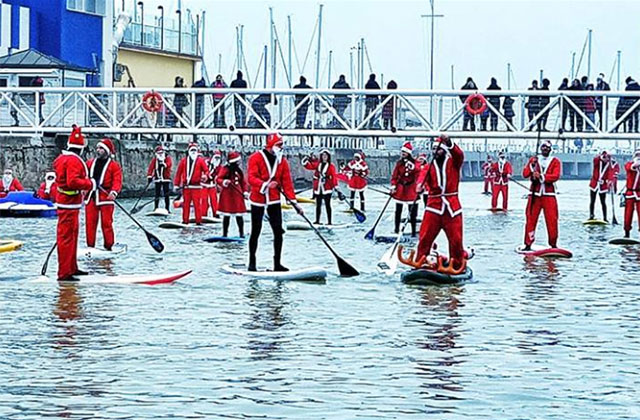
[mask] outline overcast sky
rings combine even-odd
[[[507,88],[507,63],[511,62],[515,83],[512,88],[526,88],[542,68],[554,87],[569,74],[571,67],[571,53],[575,51],[577,65],[589,28],[593,30],[591,79],[601,72],[610,77],[618,49],[622,51],[622,80],[628,75],[639,76],[640,71],[640,1],[591,0],[575,1],[552,0],[546,1],[517,0],[489,1],[436,0],[434,12],[445,16],[436,19],[435,74],[435,88],[449,88],[451,84],[451,65],[455,66],[454,85],[460,88],[468,75],[473,76],[480,88],[487,87],[490,76],[496,76],[503,88]],[[361,1],[325,0],[324,5],[320,87],[326,87],[328,50],[334,51],[332,80],[341,72],[350,78],[349,51],[361,38],[365,38],[373,72],[384,75],[385,83],[392,78],[403,88],[428,88],[429,42],[428,20],[420,17],[430,12],[429,1]],[[269,44],[269,6],[273,7],[274,18],[286,59],[287,53],[287,15],[291,15],[297,60],[293,55],[295,79],[301,74],[297,61],[302,68],[317,18],[319,2],[306,0],[251,1],[247,0],[182,0],[182,7],[206,11],[205,61],[210,79],[218,72],[218,56],[222,53],[222,73],[227,82],[235,71],[235,25],[244,24],[244,47],[250,77],[253,83],[264,44]],[[311,85],[315,86],[315,40],[303,71]],[[278,59],[279,86],[285,86],[284,71]],[[587,54],[585,50],[579,74],[587,74]],[[162,4],[177,7],[178,0],[162,0]],[[612,82],[613,89],[617,80],[614,72]]]

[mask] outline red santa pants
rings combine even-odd
[[[525,237],[524,241],[525,245],[529,246],[533,244],[535,240],[535,233],[540,212],[543,211],[548,235],[548,242],[551,247],[557,247],[558,231],[558,211],[557,202],[555,196],[529,196],[526,211],[526,218]]]
[[[95,247],[98,222],[100,220],[105,249],[111,249],[115,242],[115,236],[113,226],[114,205],[103,205],[99,206],[92,200],[87,205],[85,210],[86,224],[86,238],[88,247]]]
[[[492,191],[492,197],[491,206],[493,209],[498,208],[498,203],[499,195],[502,194],[502,209],[507,211],[508,203],[508,184],[493,184]]]
[[[218,205],[217,190],[214,186],[214,188],[205,188],[202,192],[202,199],[201,201],[202,205],[201,212],[203,216],[207,216],[210,208],[212,211],[212,215],[215,216],[217,215]]]
[[[444,230],[449,242],[449,257],[461,262],[464,257],[463,238],[463,218],[461,213],[453,217],[446,211],[442,216],[429,211],[425,211],[420,229],[416,260],[430,253],[433,243],[441,230]]]
[[[79,232],[79,209],[59,209],[57,211],[58,218],[57,225],[57,244],[58,266],[58,279],[63,279],[73,275],[78,271],[77,260],[77,248]]]
[[[190,217],[190,210],[192,203],[194,208],[196,225],[202,223],[202,203],[201,205],[202,189],[199,188],[197,189],[184,188],[183,191],[182,218],[184,224],[188,224]]]
[[[636,200],[632,198],[631,199],[627,198],[625,201],[624,224],[624,229],[626,233],[632,230],[633,213],[635,209],[638,219],[639,229],[640,231],[640,200]]]

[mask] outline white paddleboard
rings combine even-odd
[[[202,225],[196,225],[195,223],[185,224],[177,222],[163,222],[158,225],[159,228],[166,229],[189,229],[204,228],[204,224]]]
[[[115,243],[111,251],[105,249],[88,247],[86,248],[79,248],[77,252],[77,257],[80,259],[110,259],[116,257],[117,255],[126,253],[128,249],[126,244]]]
[[[217,217],[213,217],[203,216],[202,219],[202,223],[205,224],[221,223],[222,221],[222,219]],[[190,223],[196,223],[196,222],[195,218],[190,218]]]
[[[5,203],[0,203],[0,210],[8,210],[17,205],[17,203],[13,202],[3,202]]]
[[[151,212],[146,213],[146,216],[155,217],[166,217],[170,214],[167,209],[161,208],[159,208]]]
[[[181,273],[161,274],[118,275],[120,276],[95,275],[78,276],[79,282],[69,282],[66,284],[132,284],[155,285],[172,283],[189,275],[193,271],[189,270]],[[45,276],[41,276],[33,281],[39,283],[48,282],[56,282],[56,280]]]
[[[253,271],[248,271],[246,266],[242,264],[233,264],[223,266],[222,269],[226,273],[259,279],[264,279],[280,281],[300,281],[317,282],[326,280],[327,273],[324,269],[317,267],[311,267],[303,269],[292,270],[287,272],[261,271],[251,272]]]

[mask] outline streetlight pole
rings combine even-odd
[[[176,10],[176,12],[178,16],[178,53],[181,53],[182,45],[182,18],[181,20],[182,13],[180,9]]]
[[[160,32],[161,30],[160,37],[160,49],[163,50],[164,48],[164,9],[162,5],[158,6],[158,10],[160,11],[161,15]]]
[[[140,30],[141,40],[141,46],[144,46],[144,3],[141,1],[140,1],[136,4],[140,7],[141,11],[141,26]]]

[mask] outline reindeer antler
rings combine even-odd
[[[414,268],[419,269],[423,267],[426,260],[426,256],[422,256],[417,262],[415,259],[416,250],[411,249],[409,255],[406,259],[403,254],[403,246],[399,245],[397,253],[398,260],[402,263],[409,266]]]

